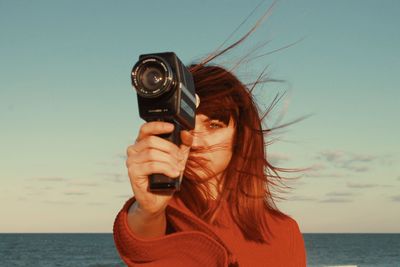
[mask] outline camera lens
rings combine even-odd
[[[140,78],[140,81],[143,85],[148,91],[154,91],[158,89],[163,83],[165,79],[165,74],[158,67],[160,66],[148,66],[147,68],[143,70],[143,73]]]
[[[132,70],[132,85],[135,87],[138,94],[144,97],[151,98],[157,97],[169,91],[173,83],[173,76],[170,66],[161,58],[154,56],[152,57],[143,58],[136,63]]]

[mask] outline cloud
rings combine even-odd
[[[362,172],[366,172],[370,170],[370,168],[366,166],[355,166],[354,164],[348,163],[346,163],[338,167],[344,168],[342,169],[346,169],[350,171],[359,172],[357,173]]]
[[[43,187],[39,190],[45,190],[45,191],[49,190],[53,190],[53,187],[49,186],[44,186],[46,187]]]
[[[113,182],[120,183],[128,181],[127,174],[123,173],[125,174],[110,172],[103,172],[101,173],[96,173],[95,175],[106,177],[108,181],[109,180]]]
[[[387,154],[389,155],[382,156],[380,160],[380,163],[384,165],[391,166],[395,164],[396,164],[397,161],[395,155],[393,154]]]
[[[76,186],[91,187],[95,187],[99,185],[99,183],[91,182],[70,182],[72,183],[68,183],[68,185]]]
[[[124,162],[127,158],[127,155],[122,153],[120,153],[114,156],[118,159],[124,160]]]
[[[43,195],[43,192],[42,192],[34,191],[36,192],[31,192],[25,193],[25,195],[32,196]]]
[[[302,180],[290,180],[286,181],[287,183],[288,186],[290,183],[290,186],[295,186],[295,187],[307,185],[307,183]]]
[[[377,159],[378,158],[377,156],[369,155],[356,154],[352,154],[351,156],[350,154],[350,159],[351,161],[362,162],[371,162]]]
[[[332,173],[326,172],[308,172],[303,176],[313,178],[338,178],[347,177],[349,176],[338,172],[330,172]]]
[[[328,198],[320,201],[318,202],[325,203],[348,203],[353,201],[353,200],[345,198],[334,197],[332,198]]]
[[[400,176],[399,177],[398,175],[397,180],[400,181]]]
[[[41,181],[48,182],[60,182],[67,181],[67,179],[63,177],[36,177],[31,179]]]
[[[317,157],[317,159],[328,160],[326,161],[332,162],[336,162],[341,161],[344,157],[344,152],[342,151],[322,151],[324,152],[320,152],[320,153]]]
[[[41,202],[48,204],[63,205],[67,205],[74,204],[73,202],[63,201],[46,200],[45,200]]]
[[[310,171],[319,171],[326,170],[328,168],[326,164],[318,163],[316,164],[315,164],[310,167]]]
[[[371,162],[378,158],[377,156],[369,155],[370,154],[365,155],[346,152],[341,150],[337,150],[335,151],[326,151],[320,152],[319,156],[316,158],[320,159],[324,159],[330,162],[336,162],[340,163],[347,162]]]
[[[78,196],[82,195],[86,195],[88,194],[87,192],[73,191],[68,191],[63,193],[66,195],[74,195]]]
[[[125,166],[125,162],[127,158],[127,155],[122,153],[119,153],[115,155],[110,159],[108,160],[104,160],[96,162],[95,163],[96,165],[107,166]]]
[[[104,166],[110,167],[108,166],[121,166],[120,162],[112,161],[99,161],[94,163],[97,165]]]
[[[357,183],[349,182],[348,184],[347,182],[347,187],[352,188],[373,188],[378,187],[381,185],[375,184],[361,183]]]
[[[359,154],[347,152],[340,150],[332,151],[323,151],[318,154],[316,159],[325,161],[332,165],[336,168],[340,168],[354,172],[366,172],[370,170],[370,165],[379,159],[379,157],[374,155],[366,154]]]
[[[326,198],[318,202],[325,203],[344,203],[353,202],[353,199],[349,198],[355,195],[354,193],[350,192],[335,191],[333,192],[329,192],[326,194]]]
[[[295,196],[291,197],[287,200],[292,201],[315,201],[318,199],[314,198],[305,196]]]
[[[88,205],[95,206],[102,206],[108,203],[100,202],[87,202]]]
[[[396,196],[392,196],[391,199],[392,201],[396,202],[400,202],[400,195],[394,195]]]
[[[132,197],[132,195],[131,195],[118,195],[116,196],[117,198],[128,199]]]
[[[330,192],[326,194],[326,196],[335,197],[346,197],[353,196],[356,194],[349,192]]]
[[[348,175],[335,171],[329,171],[328,168],[327,164],[317,163],[313,165],[307,170],[303,172],[305,177],[316,178],[320,178],[324,177],[331,178],[337,178],[348,177]]]
[[[289,161],[290,159],[291,158],[287,155],[280,153],[270,153],[269,156],[269,160],[271,163],[271,164],[275,166],[283,162]]]

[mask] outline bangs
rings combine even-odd
[[[204,96],[206,97],[200,98],[200,105],[196,111],[196,114],[200,114],[204,115],[213,120],[214,119],[218,120],[228,125],[231,117],[236,125],[238,117],[238,108],[236,104],[231,97],[227,96],[222,98],[212,97],[208,97]]]
[[[248,93],[246,92],[246,88],[233,74],[223,68],[216,66],[204,66],[200,68],[193,68],[192,71],[196,93],[200,99],[200,104],[196,111],[197,114],[202,114],[212,119],[217,119],[228,125],[231,117],[235,125],[239,120],[239,116],[243,107],[246,107]]]

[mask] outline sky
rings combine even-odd
[[[185,64],[196,62],[216,49],[241,25],[225,45],[232,43],[246,33],[270,6],[272,1],[265,1],[252,13],[260,1],[210,1],[126,1],[53,1],[49,0],[27,1],[0,0],[0,233],[111,233],[115,216],[132,193],[125,165],[126,148],[133,143],[140,126],[144,121],[139,118],[136,94],[130,83],[130,71],[140,54],[168,51],[174,51]],[[276,204],[281,210],[296,219],[303,233],[400,233],[400,176],[399,133],[400,96],[398,81],[400,70],[400,16],[400,1],[391,0],[374,1],[354,0],[350,1],[280,0],[274,7],[270,16],[245,42],[214,63],[229,66],[261,44],[268,43],[255,53],[275,52],[240,66],[235,74],[243,81],[253,81],[265,66],[270,78],[284,80],[278,83],[269,83],[254,92],[260,107],[267,107],[276,94],[285,95],[265,122],[272,126],[290,122],[302,117],[308,117],[274,134],[275,142],[266,149],[270,160],[279,167],[310,170],[287,175],[290,188]],[[293,43],[289,48],[278,50]]]

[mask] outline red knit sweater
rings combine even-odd
[[[167,219],[176,231],[163,237],[145,240],[138,237],[130,230],[127,220],[128,209],[135,200],[133,196],[125,204],[115,219],[113,230],[115,245],[123,261],[129,266],[164,267],[172,266],[176,267],[199,266],[204,267],[225,266],[248,266],[301,267],[306,266],[306,256],[303,238],[296,221],[288,216],[278,217],[271,214],[266,214],[270,229],[273,235],[268,244],[261,244],[246,240],[232,219],[225,204],[219,214],[222,225],[216,226],[208,224],[197,217],[177,198],[173,198],[166,209]]]

